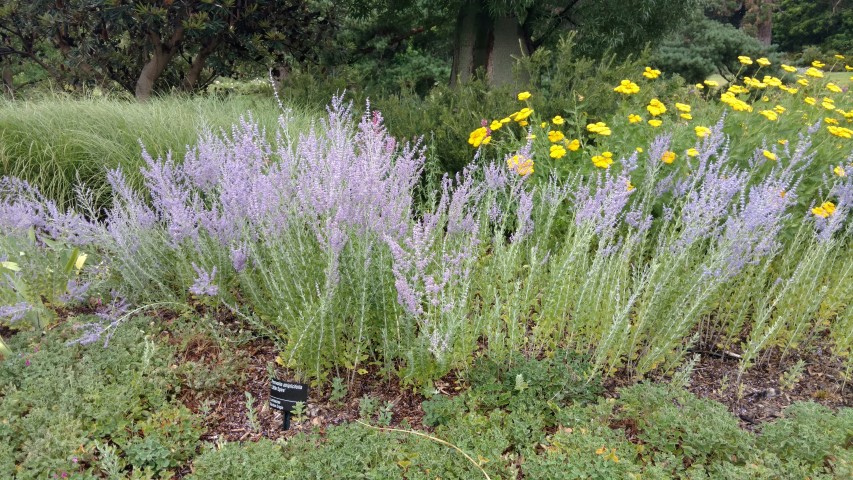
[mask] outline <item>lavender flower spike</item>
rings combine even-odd
[[[193,285],[189,289],[190,293],[199,296],[216,296],[219,290],[218,286],[213,283],[218,268],[214,267],[210,273],[198,267],[193,261],[192,266],[195,271],[196,271],[197,277]]]

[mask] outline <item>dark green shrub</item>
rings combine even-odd
[[[722,23],[703,17],[693,19],[672,35],[657,48],[651,60],[664,72],[678,74],[691,83],[700,82],[715,72],[725,76],[736,73],[743,66],[738,61],[738,56],[745,55],[753,58],[767,56],[772,57],[771,52],[757,40],[731,25]],[[743,67],[746,72],[750,72],[759,66],[753,64],[750,68]]]

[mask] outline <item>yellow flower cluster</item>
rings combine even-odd
[[[649,112],[653,117],[663,115],[667,110],[665,105],[656,98],[653,98],[650,102],[648,106],[646,107]]]
[[[610,167],[613,162],[612,158],[613,154],[609,151],[605,151],[598,155],[593,156],[591,160],[594,166],[598,168],[607,169]]]
[[[645,71],[642,74],[645,78],[650,79],[654,79],[658,78],[661,74],[661,71],[657,69],[653,69],[650,67],[645,67]]]
[[[831,202],[827,201],[818,206],[811,209],[812,213],[817,216],[822,218],[826,218],[830,216],[835,212],[836,208],[835,204]]]
[[[736,111],[743,111],[752,112],[754,108],[749,104],[741,100],[736,97],[731,93],[727,92],[722,94],[720,98],[722,102],[729,106]]]
[[[621,81],[620,85],[614,88],[614,92],[621,93],[627,95],[637,94],[640,90],[640,87],[635,83],[627,79]]]
[[[587,131],[601,135],[605,136],[609,136],[612,132],[610,128],[603,122],[597,122],[592,124],[588,124],[586,127]]]
[[[534,163],[532,159],[523,155],[517,154],[510,157],[507,161],[508,167],[522,177],[532,174],[534,171]]]
[[[848,139],[853,138],[853,130],[843,127],[829,125],[827,129],[832,135],[843,138]]]
[[[662,161],[667,164],[671,164],[675,161],[676,157],[676,156],[675,152],[671,151],[667,151],[665,152],[664,152],[661,158]]]
[[[475,149],[490,142],[491,136],[489,130],[485,127],[480,127],[470,133],[468,141]]]

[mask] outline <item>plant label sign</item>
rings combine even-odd
[[[270,399],[269,403],[271,408],[277,410],[290,413],[297,402],[302,402],[307,403],[308,397],[309,385],[287,381],[272,379],[271,384]]]

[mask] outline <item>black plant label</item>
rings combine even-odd
[[[270,401],[269,404],[272,409],[287,412],[292,412],[294,405],[298,402],[302,402],[307,403],[309,389],[309,385],[294,382],[271,379]]]

